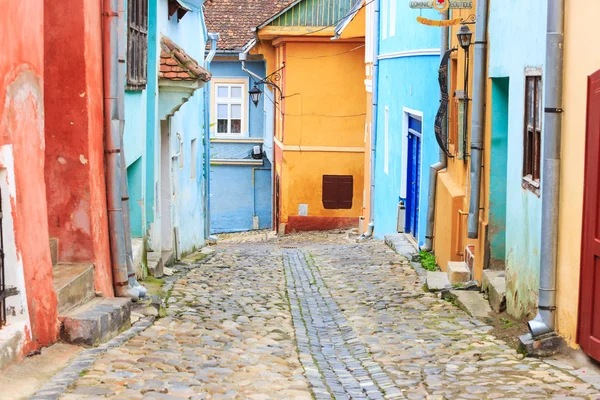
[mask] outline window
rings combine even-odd
[[[217,122],[216,134],[221,135],[241,135],[243,132],[243,109],[245,92],[243,84],[216,84],[215,87]]]
[[[322,188],[322,201],[324,209],[351,209],[353,200],[353,176],[349,175],[323,175]]]
[[[142,90],[146,87],[147,77],[147,62],[148,40],[148,5],[147,0],[129,0],[128,5],[127,24],[128,22],[127,41],[127,90]]]
[[[526,73],[525,82],[525,106],[524,131],[523,164],[523,187],[528,189],[539,195],[540,175],[541,135],[542,107],[542,98],[541,75],[539,71]]]
[[[190,166],[190,176],[191,180],[196,178],[197,163],[196,159],[197,155],[197,141],[196,139],[192,139],[191,144]]]

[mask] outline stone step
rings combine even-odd
[[[469,269],[464,261],[456,262],[450,261],[447,265],[447,270],[448,278],[451,284],[463,283],[467,282],[471,280],[471,274]]]
[[[113,338],[131,326],[131,300],[127,298],[95,298],[87,303],[70,311],[64,315],[59,316],[62,323],[61,332],[61,338],[68,343],[91,346],[96,346]]]
[[[51,258],[53,267],[57,265],[58,263],[58,254],[59,249],[58,248],[59,244],[59,240],[56,238],[50,238],[49,241],[50,248],[51,254]]]
[[[451,286],[448,278],[448,274],[445,272],[441,272],[427,271],[427,288],[431,291],[439,291]]]
[[[158,278],[162,277],[164,274],[163,269],[164,271],[164,266],[162,260],[162,255],[160,252],[156,252],[147,252],[147,263],[148,271],[149,275],[153,277]]]
[[[54,288],[58,297],[58,306],[59,316],[74,308],[83,304],[91,299],[95,297],[94,284],[94,265],[89,263],[59,263],[53,268],[54,284]]]
[[[496,313],[500,313],[506,310],[506,284],[505,271],[491,270],[484,270],[482,277],[482,291],[487,292],[490,305]]]

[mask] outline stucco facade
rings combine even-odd
[[[384,12],[390,8],[390,1],[382,0],[380,27],[378,97],[375,184],[375,236],[381,238],[386,234],[397,233],[398,207],[400,200],[406,205],[411,185],[417,190],[418,198],[415,211],[418,218],[416,225],[408,232],[422,245],[425,238],[430,165],[439,160],[439,150],[434,133],[434,121],[439,105],[440,91],[438,81],[438,73],[440,53],[440,29],[419,24],[415,18],[420,15],[433,19],[439,19],[439,13],[431,10],[419,10],[411,9],[405,4],[400,5],[393,16],[391,12]],[[420,136],[414,136],[420,143],[420,152],[410,159],[408,149],[408,117],[421,121]],[[408,177],[409,163],[418,168],[416,181]],[[401,232],[404,230],[406,220],[400,220]]]

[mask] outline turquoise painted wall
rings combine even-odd
[[[539,266],[541,231],[541,199],[530,191],[522,188],[525,74],[525,68],[544,68],[545,58],[546,12],[547,1],[541,0],[491,0],[489,15],[489,77],[494,78],[509,78],[508,131],[508,141],[507,146],[510,157],[507,163],[506,258],[507,288],[507,311],[520,319],[535,314],[539,281]],[[515,46],[515,32],[519,32],[519,36],[528,38]]]
[[[198,89],[180,109],[171,117],[170,130],[170,142],[171,154],[175,154],[178,149],[178,143],[177,132],[181,135],[183,143],[182,153],[183,161],[183,168],[173,168],[173,183],[174,193],[171,214],[173,226],[179,231],[178,248],[181,253],[187,253],[204,245],[204,225],[203,160],[204,112],[203,89]],[[167,14],[168,4],[167,0],[160,0],[158,13],[159,17],[158,21],[159,31],[184,49],[188,55],[192,57],[202,65],[203,61],[207,35],[202,12],[188,12],[178,23],[175,15],[169,20]],[[192,156],[192,141],[196,142],[196,150],[195,163],[191,164]],[[155,162],[155,181],[158,177],[159,164]],[[159,110],[161,103],[160,99],[163,94],[159,92]],[[196,174],[191,174],[194,169]]]
[[[143,161],[142,157],[140,157],[132,163],[127,170],[127,176],[129,184],[130,210],[131,232],[132,237],[137,238],[143,237],[142,208],[142,186],[141,184],[143,176]]]
[[[439,13],[428,9],[422,11],[410,9],[407,4],[398,2],[395,19],[391,17],[389,0],[381,0],[382,13],[379,30],[380,36],[379,87],[376,141],[375,194],[375,237],[382,238],[385,234],[396,233],[397,212],[402,180],[404,107],[423,113],[422,126],[421,159],[418,242],[422,245],[425,238],[429,174],[429,165],[438,161],[439,149],[433,133],[435,115],[439,106],[439,86],[437,80],[439,64],[440,34],[439,28],[425,26],[418,23],[415,18],[420,15],[433,19],[439,19]],[[385,107],[388,107],[388,173],[385,172]],[[423,52],[431,54],[402,56],[396,53],[408,51]]]
[[[490,266],[495,267],[503,267],[505,262],[506,248],[506,195],[508,152],[508,117],[509,95],[509,78],[497,78],[492,80],[491,141],[489,217],[488,234],[490,245]]]

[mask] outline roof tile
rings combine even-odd
[[[183,80],[190,81],[195,81],[199,80],[207,82],[211,79],[211,73],[198,64],[198,62],[189,56],[185,51],[166,36],[161,36],[161,46],[160,63],[159,78],[179,81]]]

